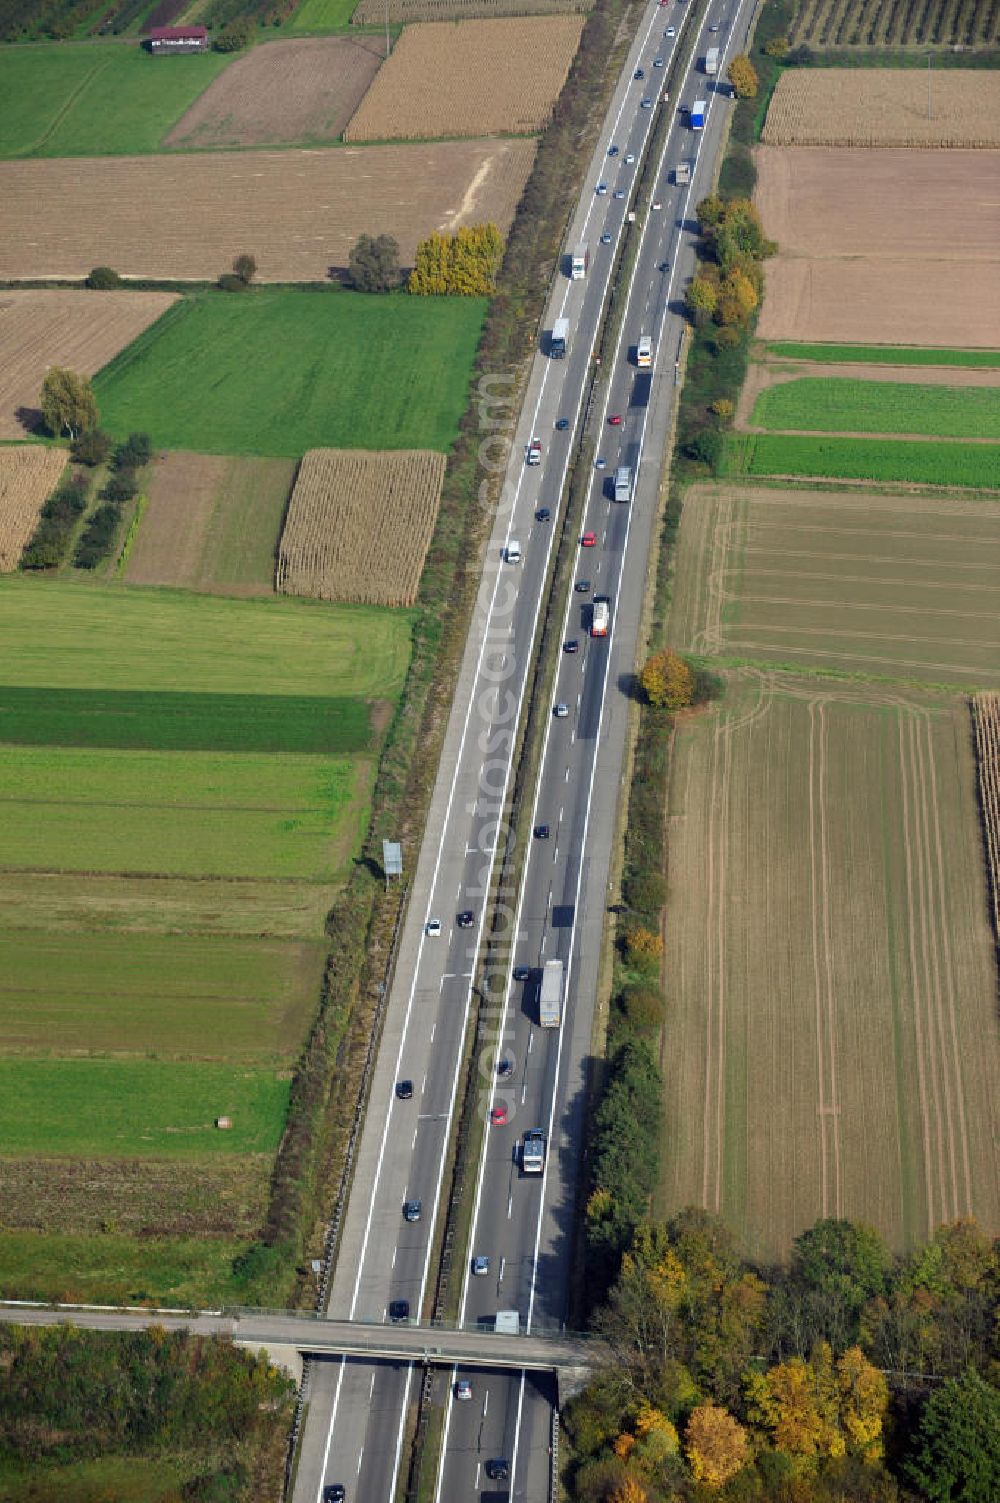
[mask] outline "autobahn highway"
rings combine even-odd
[[[583,282],[558,278],[542,326],[566,316],[571,330],[567,359],[536,358],[513,444],[416,872],[326,1312],[339,1319],[387,1320],[392,1301],[406,1300],[413,1319],[423,1311],[432,1282],[431,1253],[485,918],[485,894],[510,782],[514,735],[523,702],[555,527],[535,516],[541,506],[557,511],[575,441],[614,255],[625,230],[641,237],[619,347],[607,376],[605,410],[591,419],[606,470],[595,471],[584,524],[596,543],[580,552],[579,574],[591,582],[590,593],[570,596],[565,636],[579,645],[562,659],[554,701],[566,702],[570,714],[549,723],[533,821],[550,825],[550,839],[533,841],[521,894],[512,963],[534,966],[561,957],[569,974],[565,1022],[558,1031],[538,1028],[534,982],[505,991],[505,1053],[514,1064],[513,1081],[496,1082],[494,1058],[486,1062],[486,1078],[505,1094],[510,1121],[487,1131],[470,1251],[490,1256],[490,1274],[464,1283],[461,1312],[466,1323],[492,1319],[498,1309],[518,1310],[523,1327],[565,1319],[570,1226],[582,1138],[584,1074],[590,1043],[608,871],[625,743],[625,684],[633,669],[644,579],[672,405],[682,319],[668,302],[679,299],[694,262],[690,206],[709,188],[728,103],[694,67],[669,101],[658,102],[676,41],[664,28],[682,28],[686,6],[648,5],[604,124],[566,246],[588,241],[591,267]],[[349,1503],[393,1500],[404,1455],[405,1420],[414,1394],[412,1365],[348,1360],[313,1363],[294,1499],[317,1503],[326,1485],[343,1484]],[[547,1378],[481,1370],[451,1376],[473,1382],[472,1402],[447,1404],[446,1439],[436,1496],[449,1500],[485,1489],[484,1461],[508,1458],[512,1496],[546,1499],[553,1392]],[[704,132],[694,133],[678,111],[660,165],[655,203],[646,221],[626,226],[632,188],[659,108],[674,111],[699,97],[710,102]],[[693,53],[698,61],[711,41],[730,53],[737,24],[741,41],[753,4],[715,0]],[[520,1176],[513,1151],[522,1130],[543,1127],[550,1148],[543,1177]],[[637,476],[631,505],[614,504],[606,495],[606,479],[622,463]],[[594,640],[587,632],[593,592],[611,596],[611,634]],[[655,336],[652,372],[638,374],[627,358],[642,332]],[[503,384],[483,393],[486,426],[515,419],[503,406]],[[682,158],[696,162],[691,187],[676,189],[664,169]],[[526,446],[535,435],[542,441],[541,464],[525,465]],[[421,1201],[419,1220],[404,1220],[404,1202]],[[522,546],[519,564],[503,562],[514,539]],[[395,1090],[401,1078],[412,1081],[413,1096],[402,1100]],[[458,927],[458,913],[472,911],[472,927]],[[610,413],[622,414],[621,427],[606,425]]]

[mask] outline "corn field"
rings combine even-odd
[[[975,733],[981,815],[983,827],[995,934],[1000,946],[1000,694],[992,691],[975,695],[971,702]]]
[[[23,445],[0,446],[0,573],[14,571],[25,547],[35,530],[43,504],[58,482],[66,463],[66,450],[27,443]]]
[[[581,16],[561,15],[514,20],[508,19],[419,24],[406,27],[393,53],[379,71],[343,134],[345,141],[419,139],[441,136],[474,136],[535,133],[545,127],[578,47],[584,22]]]
[[[348,603],[400,606],[412,605],[417,596],[424,561],[434,528],[445,467],[445,455],[431,451],[400,451],[380,452],[321,449],[307,452],[300,465],[279,547],[275,586],[278,592]]]
[[[1000,6],[993,0],[898,0],[801,0],[790,34],[792,46],[806,45],[812,48],[883,47],[903,48],[928,46],[982,48],[995,47],[1000,41]]]
[[[781,146],[919,147],[1000,148],[1000,72],[982,70],[938,71],[929,78],[925,69],[872,68],[853,69],[787,69],[780,79],[769,106],[762,138],[766,144]]]

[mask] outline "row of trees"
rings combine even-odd
[[[722,1223],[695,1209],[663,1222],[638,1225],[596,1327],[612,1349],[614,1361],[569,1408],[565,1419],[576,1457],[575,1497],[585,1503],[672,1503],[720,1495],[727,1500],[799,1503],[830,1499],[886,1503],[916,1497],[935,1503],[994,1503],[1000,1495],[1000,1253],[970,1220],[942,1227],[931,1243],[908,1258],[894,1259],[874,1230],[845,1221],[824,1220],[796,1240],[789,1270],[763,1270],[744,1262]],[[902,1351],[898,1333],[909,1332]]]
[[[503,254],[503,241],[496,224],[489,223],[461,228],[452,234],[435,233],[418,244],[414,267],[407,281],[408,293],[419,296],[456,295],[462,296],[490,295],[494,292]],[[399,246],[390,235],[361,235],[351,251],[349,257],[349,280],[356,290],[372,293],[383,293],[395,290],[400,284]]]
[[[697,325],[712,317],[718,325],[744,329],[759,305],[763,287],[762,261],[775,252],[776,246],[765,237],[758,212],[749,199],[739,198],[726,200],[711,194],[697,205],[700,238],[698,272],[688,285],[686,296],[688,313]]]

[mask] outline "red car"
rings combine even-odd
[[[611,414],[608,419],[609,426],[617,427],[622,425],[623,419],[621,414]]]
[[[581,546],[586,548],[596,546],[596,534],[592,532],[585,532],[581,538]]]
[[[492,1109],[490,1118],[492,1126],[502,1126],[508,1124],[508,1106],[504,1103],[499,1103]]]

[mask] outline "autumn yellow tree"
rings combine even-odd
[[[855,1346],[846,1351],[836,1364],[837,1377],[840,1394],[840,1419],[850,1450],[870,1462],[880,1459],[883,1453],[883,1424],[888,1405],[888,1385],[884,1375],[869,1362],[859,1347]]]
[[[737,55],[731,61],[727,69],[727,76],[738,98],[754,98],[758,92],[759,82],[757,73],[750,59],[745,55]]]
[[[714,315],[718,302],[719,290],[717,283],[704,276],[696,276],[689,283],[685,293],[685,300],[688,313],[697,324]]]
[[[748,1412],[752,1420],[766,1432],[775,1449],[803,1461],[843,1455],[846,1448],[839,1424],[839,1393],[828,1347],[821,1346],[809,1364],[797,1357],[773,1367],[765,1374],[752,1374],[747,1383]]]
[[[648,1494],[645,1488],[635,1476],[628,1475],[611,1494],[609,1503],[648,1503]]]
[[[451,236],[435,233],[418,244],[414,268],[408,283],[408,290],[415,295],[439,295],[446,294],[466,296],[487,295],[494,291],[503,253],[503,241],[499,230],[494,223],[462,227]]]
[[[656,653],[646,662],[639,675],[641,685],[651,705],[674,711],[685,708],[692,703],[695,691],[695,677],[690,665],[676,652],[668,648]]]
[[[645,966],[660,959],[663,953],[663,941],[659,934],[642,926],[635,926],[627,931],[625,938],[627,957],[630,963],[637,966]]]
[[[720,1488],[747,1464],[751,1455],[748,1433],[727,1410],[711,1402],[705,1402],[692,1411],[685,1432],[685,1449],[695,1480],[715,1489]]]
[[[417,245],[415,264],[408,282],[408,289],[411,294],[423,296],[445,295],[449,289],[452,243],[451,237],[435,232]]]

